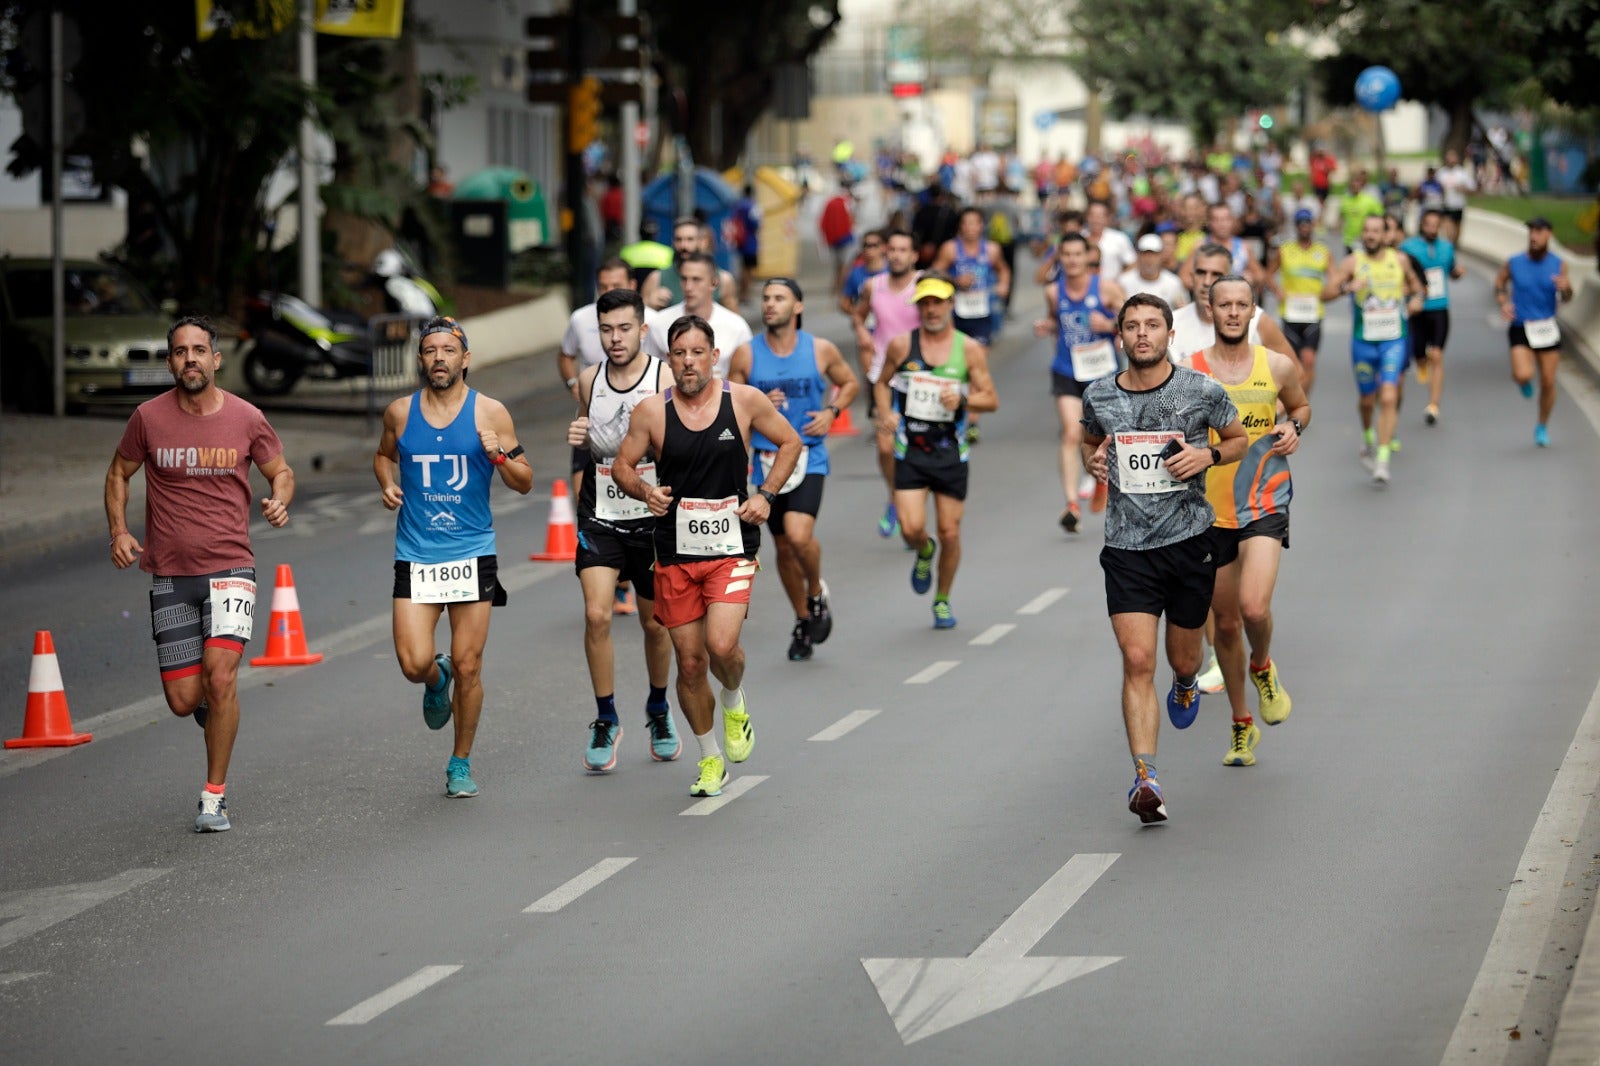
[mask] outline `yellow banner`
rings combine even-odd
[[[280,33],[293,23],[296,13],[296,0],[196,0],[197,40],[204,41],[218,34],[228,37],[264,38]]]
[[[317,0],[316,7],[317,14],[316,31],[326,34],[359,37],[399,38],[401,31],[404,0]]]

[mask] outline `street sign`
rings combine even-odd
[[[1056,120],[1056,113],[1053,111],[1040,111],[1035,114],[1034,119],[1034,124],[1036,128],[1042,131],[1050,129],[1054,124]]]

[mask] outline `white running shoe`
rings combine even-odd
[[[1078,496],[1080,500],[1089,500],[1093,495],[1096,485],[1096,479],[1091,475],[1085,474],[1080,477],[1080,481],[1078,487]]]
[[[1372,470],[1372,480],[1376,486],[1385,487],[1389,484],[1390,476],[1389,460],[1385,457],[1375,460]]]
[[[1225,683],[1219,662],[1213,652],[1206,667],[1197,675],[1197,684],[1204,693],[1215,693],[1223,691],[1225,687]]]

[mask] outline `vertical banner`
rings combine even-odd
[[[404,0],[317,0],[315,31],[325,34],[358,37],[399,38],[401,31]]]

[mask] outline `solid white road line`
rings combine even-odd
[[[1036,615],[1041,613],[1056,602],[1068,594],[1069,589],[1065,587],[1048,589],[1017,610],[1016,614],[1025,615]]]
[[[43,972],[0,972],[0,986],[16,983],[35,977],[43,976]]]
[[[748,775],[734,778],[730,784],[726,786],[720,796],[700,799],[692,806],[680,812],[680,816],[705,816],[714,813],[767,779],[769,775]]]
[[[329,1020],[324,1024],[328,1026],[364,1025],[392,1008],[419,994],[440,981],[462,969],[462,964],[426,966],[398,983]]]
[[[880,709],[859,709],[851,712],[832,725],[808,738],[809,741],[826,742],[837,740],[880,713]]]
[[[1006,623],[992,625],[968,643],[971,645],[978,646],[993,645],[1016,628],[1016,624]]]
[[[636,861],[636,857],[610,857],[601,861],[525,908],[523,913],[555,913],[604,881]]]
[[[959,665],[959,661],[936,661],[917,673],[905,679],[904,684],[926,684],[935,680]]]

